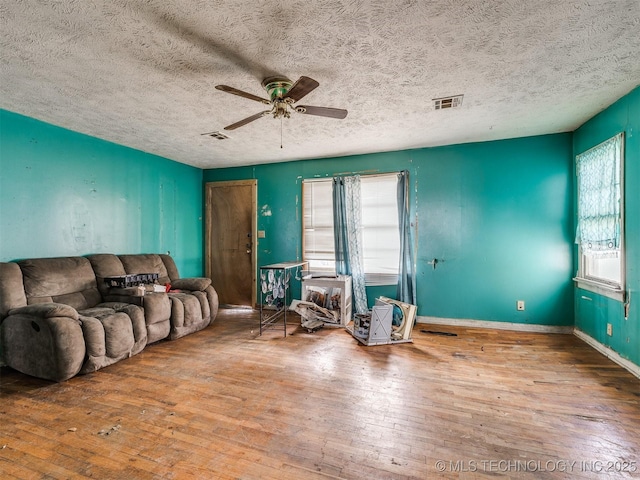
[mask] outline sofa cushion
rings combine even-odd
[[[174,281],[180,278],[180,276],[175,262],[171,256],[167,254],[159,254],[160,257],[165,266],[169,278]]]
[[[210,316],[204,316],[210,312],[208,308],[204,312],[202,306],[202,300],[200,297],[204,298],[207,296],[202,292],[196,292],[192,293],[168,293],[171,300],[171,327],[170,338],[173,340],[205,328],[210,322]]]
[[[67,304],[79,310],[92,307],[101,301],[101,297],[97,288],[95,274],[88,259],[81,257],[62,257],[58,258],[27,259],[17,262],[22,272],[25,292],[28,304],[57,302]]]
[[[7,316],[9,310],[27,305],[27,300],[24,290],[22,273],[18,264],[14,263],[10,263],[0,262],[0,321]]]
[[[127,274],[158,273],[158,283],[163,285],[171,281],[164,263],[158,254],[131,254],[129,255],[119,255],[118,257],[122,263]]]
[[[171,282],[172,289],[176,289],[192,291],[204,291],[211,283],[211,279],[202,277],[196,277],[192,278],[176,279]]]
[[[115,310],[111,308],[99,306],[100,307],[94,307],[79,311],[79,314],[84,316],[97,318],[98,319],[102,319],[115,313]]]
[[[32,299],[31,303],[40,303],[40,301],[48,301],[48,297],[55,303],[62,303],[71,306],[76,309],[82,309],[88,306],[95,305],[101,302],[102,298],[97,288],[93,288],[70,294]]]
[[[105,330],[105,340],[106,354],[111,357],[130,356],[135,342],[131,320],[125,313],[116,313],[103,318],[101,321]]]
[[[105,277],[114,276],[121,276],[127,274],[118,256],[111,254],[95,254],[87,257],[90,262],[96,277],[97,286],[101,294],[105,297],[113,293],[108,285],[105,284],[104,279]]]
[[[135,355],[142,351],[147,344],[148,339],[145,324],[145,318],[143,309],[139,306],[133,305],[128,303],[114,302],[102,303],[94,307],[80,311],[81,318],[86,320],[89,317],[99,320],[103,325],[105,332],[105,340],[106,356],[113,358],[120,358],[119,354],[113,354],[114,350],[109,350],[109,344],[121,344],[124,339],[119,339],[121,335],[125,335],[128,343],[129,329],[132,333],[133,344],[129,350],[129,356]],[[108,331],[107,326],[113,324],[120,325],[122,321],[122,315],[126,315],[127,325],[122,331]],[[114,323],[116,317],[120,318],[120,323]]]
[[[13,309],[9,311],[9,315],[28,315],[41,318],[66,317],[76,320],[78,319],[78,313],[76,309],[66,304],[54,303],[43,303],[39,304],[35,304]]]
[[[202,312],[200,303],[197,297],[191,294],[185,293],[170,293],[169,297],[172,303],[172,318],[174,326],[182,328],[202,323]]]
[[[114,313],[100,319],[81,315],[80,320],[86,344],[86,359],[79,373],[90,373],[121,360],[132,356],[135,343],[133,330],[130,318],[124,313]]]

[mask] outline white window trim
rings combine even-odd
[[[617,287],[598,281],[587,278],[579,277],[575,277],[573,280],[578,288],[592,292],[621,302],[625,302],[625,289]]]
[[[580,245],[578,247],[578,270],[576,276],[573,280],[578,288],[610,298],[624,303],[626,300],[626,255],[625,232],[625,131],[607,139],[599,144],[584,152],[585,153],[618,135],[622,136],[621,141],[620,164],[620,194],[621,198],[620,213],[620,260],[621,264],[620,281],[620,285],[613,285],[602,280],[584,276],[584,257]]]

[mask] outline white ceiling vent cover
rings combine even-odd
[[[217,131],[213,132],[212,132],[201,134],[201,135],[205,136],[209,136],[216,139],[220,140],[224,140],[230,138],[230,137],[221,132]]]
[[[461,106],[464,95],[455,95],[457,96],[452,96],[433,99],[434,105],[435,110],[439,110],[443,109],[454,108]]]

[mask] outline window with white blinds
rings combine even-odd
[[[392,285],[398,282],[399,250],[399,234],[397,200],[397,173],[386,174],[361,176],[361,199],[362,237],[365,275],[367,285]],[[303,180],[303,256],[312,271],[335,273],[335,263],[333,221],[332,178],[317,180]]]
[[[334,242],[332,200],[332,179],[325,180],[303,181],[303,259],[308,262],[310,270],[324,272],[335,272]]]

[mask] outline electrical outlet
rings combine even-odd
[[[525,302],[522,300],[518,300],[517,303],[517,310],[520,311],[524,311],[525,309]]]
[[[612,324],[608,323],[607,322],[606,331],[606,332],[608,336],[612,336]]]

